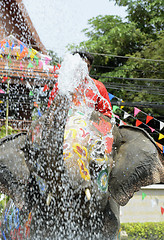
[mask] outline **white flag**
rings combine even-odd
[[[27,80],[26,87],[30,89],[31,89],[31,86],[29,82]]]
[[[131,115],[126,112],[124,112],[124,119],[125,119]]]
[[[160,129],[161,131],[164,126],[164,122],[161,122],[160,120]]]

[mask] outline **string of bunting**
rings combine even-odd
[[[27,48],[25,44],[11,35],[7,38],[0,41],[0,48],[1,52],[0,57],[3,58],[2,53],[3,52],[4,52],[6,48],[10,49],[11,51],[15,49],[14,48],[16,49],[17,61],[18,59],[20,60],[25,57],[29,57],[31,60],[28,64],[27,69],[30,69],[34,67],[34,65],[33,61],[35,61],[36,66],[39,66],[41,69],[44,63],[41,59],[41,54],[37,51],[34,49]],[[141,126],[139,125],[143,124],[147,126],[151,129],[152,132],[156,131],[159,135],[158,140],[160,140],[164,138],[164,134],[161,133],[147,125],[148,122],[153,119],[160,122],[160,132],[164,126],[164,123],[148,115],[147,115],[146,124],[142,122],[138,119],[136,119],[136,126]],[[137,108],[134,108],[134,118],[141,110]],[[45,57],[45,64],[49,64],[49,63],[51,59],[47,57]],[[10,78],[6,76],[2,76],[2,83],[6,81],[6,80]],[[109,93],[109,96],[110,100],[114,97],[122,101],[123,102],[122,100],[113,95]],[[58,69],[55,65],[54,67],[54,71],[55,71],[60,68],[60,65],[58,63]],[[20,61],[20,62],[20,68],[22,71],[23,67],[22,61]],[[43,90],[44,91],[48,90],[48,86],[46,84]],[[124,119],[128,117],[129,116],[128,113],[125,112]],[[115,106],[113,106],[113,112],[119,107]],[[11,62],[10,52],[9,50],[8,58]],[[32,96],[33,94],[31,90],[29,95]],[[21,79],[22,82],[24,77],[24,76],[22,76]],[[124,120],[123,122],[122,120],[121,124],[125,124]],[[57,73],[55,77],[58,77]],[[121,109],[125,106],[123,106],[119,109]],[[18,45],[19,47],[19,52],[18,49]],[[145,114],[146,116],[146,113],[142,112]]]
[[[136,120],[135,124],[137,127],[141,125],[142,124],[148,127],[151,131],[151,132],[155,132],[154,131],[159,134],[158,139],[159,140],[163,139],[164,137],[164,135],[155,129],[151,127],[148,125],[147,125],[153,118],[156,122],[157,120],[160,124],[160,132],[163,129],[164,125],[164,123],[153,117],[147,114],[139,109],[135,107],[134,108],[134,116],[133,116],[125,111],[123,109],[124,106],[119,107],[115,105],[113,107],[113,113],[114,115],[118,120],[119,118],[120,124],[118,125],[124,125],[128,124],[126,123],[121,119],[120,118],[118,115],[114,114],[114,111],[115,113],[117,109],[122,109],[120,110],[124,112],[124,116],[123,118],[125,119],[129,117],[131,117]],[[135,118],[139,112],[142,112],[145,116],[146,114],[146,123],[144,123],[138,119],[136,118]],[[109,93],[108,94],[111,101],[113,97],[114,98],[117,98],[119,101],[124,102],[122,99],[120,99],[117,97]],[[164,146],[161,144],[157,142],[156,143],[163,153],[164,153]]]
[[[159,122],[160,124],[160,129],[161,131],[163,127],[164,129],[164,122],[162,122],[154,117],[151,116],[146,113],[135,107],[134,110],[134,117],[140,112],[141,112],[147,116],[146,123],[147,124],[151,119],[155,119],[154,120]],[[117,98],[119,101],[124,102],[123,100],[115,96],[110,93],[108,93],[110,100],[112,100],[112,98]],[[125,107],[123,106],[120,107],[121,109]]]
[[[122,109],[120,110],[124,112],[124,119],[129,118],[127,117],[131,117],[136,120],[135,124],[137,127],[141,125],[142,124],[147,127],[152,131],[150,132],[152,132],[156,131],[154,132],[158,133],[158,140],[161,140],[164,136],[164,135],[151,127],[141,121],[130,114],[126,112]],[[128,124],[123,121],[124,120],[119,119],[121,118],[117,115],[114,116],[120,120],[120,125],[126,125]],[[160,148],[163,153],[164,153],[164,146],[161,144],[157,142],[155,142],[159,148]],[[113,111],[116,111],[117,108],[120,108],[116,106],[116,107],[114,106]]]
[[[32,48],[28,48],[24,43],[14,37],[15,36],[10,35],[10,36],[0,41],[0,58],[2,58],[3,60],[4,55],[8,54],[7,58],[8,58],[10,63],[12,63],[11,59],[11,55],[16,57],[16,60],[19,60],[19,68],[22,72],[23,68],[25,68],[25,63],[23,66],[23,60],[25,59],[29,59],[29,60],[26,67],[28,69],[33,69],[36,65],[39,69],[43,68],[45,70],[50,70],[54,73],[54,77],[57,78],[58,77],[57,72],[60,69],[61,65],[57,64],[58,65],[53,67],[52,66],[53,70],[45,67],[46,64],[49,68],[49,64],[51,60],[51,58],[50,57],[43,55],[36,50]],[[29,96],[33,96],[34,95],[32,89],[32,88],[28,81],[26,83],[26,87],[30,89]],[[11,79],[7,76],[2,76],[2,83],[6,82],[5,81]],[[38,115],[40,116],[42,115],[39,109],[39,107],[34,104],[34,106],[38,108]],[[50,88],[46,85],[45,84],[43,91],[45,91],[49,89]],[[23,74],[20,78],[22,82],[25,76]],[[10,70],[11,65],[7,65],[7,66]]]
[[[149,115],[147,115],[146,113],[139,109],[135,107],[134,108],[134,117],[140,112],[141,112],[145,115],[146,115],[146,124],[151,120],[153,119],[154,120],[159,122],[160,124],[160,132],[164,127],[164,122],[162,122],[155,118]],[[164,138],[164,134],[163,137],[161,138]],[[153,132],[153,129],[152,130]]]
[[[24,43],[14,37],[15,36],[10,35],[10,36],[5,39],[4,38],[1,42],[0,40],[0,58],[4,59],[3,58],[3,54],[7,54],[5,53],[5,49],[7,53],[8,51],[8,58],[11,64],[11,61],[12,63],[10,54],[11,56],[12,51],[16,50],[16,58],[17,60],[21,60],[26,57],[26,58],[30,58],[31,61],[28,63],[27,68],[28,69],[34,68],[34,64],[39,67],[40,70],[42,68],[44,64],[47,65],[50,63],[51,59],[50,57],[46,56],[43,55],[36,50],[32,48],[28,48]],[[23,67],[22,61],[20,61],[20,62],[20,68],[22,71]]]

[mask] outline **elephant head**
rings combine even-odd
[[[154,141],[146,131],[140,128],[131,126],[120,126],[119,128],[115,127],[113,131],[114,138],[114,142],[113,146],[115,149],[113,158],[115,165],[113,168],[109,178],[109,190],[112,196],[118,204],[123,206],[126,205],[130,198],[133,196],[134,192],[139,191],[141,187],[157,183],[164,183],[164,159],[162,154],[160,150],[157,146]]]

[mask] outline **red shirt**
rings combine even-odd
[[[98,111],[104,115],[110,117],[110,119],[112,115],[111,108],[112,110],[111,104],[108,93],[103,83],[97,80],[93,79],[94,82],[100,94],[103,98],[102,98],[93,92],[93,90],[89,89],[88,90],[86,94],[86,97],[93,100],[95,103],[95,110]],[[48,106],[49,108],[56,95],[58,90],[58,84],[57,82],[51,92],[48,103]]]
[[[93,79],[94,82],[99,91],[100,94],[103,98],[98,97],[97,100],[97,102],[95,106],[95,110],[97,110],[104,115],[105,115],[111,118],[112,114],[111,109],[112,111],[112,108],[108,93],[103,83],[97,80]],[[106,99],[107,101],[103,100]]]

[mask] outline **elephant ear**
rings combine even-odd
[[[137,127],[127,126],[120,126],[119,128],[115,127],[113,131],[114,139],[115,139],[114,146],[115,149],[114,154],[114,163],[115,165],[112,170],[109,179],[109,190],[112,196],[118,204],[123,206],[127,204],[129,200],[133,197],[134,193],[135,192],[139,191],[141,187],[157,183],[164,183],[164,159],[162,154],[156,145],[154,141],[147,132],[142,129]]]
[[[29,171],[25,162],[25,158],[24,153],[22,149],[25,147],[25,143],[26,135],[25,133],[20,133],[16,134],[10,135],[1,139],[0,140],[0,191],[9,196],[16,202],[19,203],[21,198],[21,202],[22,200],[22,196],[24,191],[24,187],[27,183],[30,174]]]

